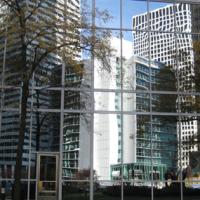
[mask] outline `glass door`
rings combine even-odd
[[[43,154],[38,154],[37,161],[37,190],[36,188],[37,194],[37,200],[47,200],[45,199],[52,200],[57,200],[58,198],[58,166],[59,156],[55,154],[45,154],[41,153]]]

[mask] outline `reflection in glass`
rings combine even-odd
[[[119,20],[120,12],[120,1],[118,0],[110,0],[109,3],[107,1],[97,0],[95,1],[96,5],[96,11],[97,9],[96,16],[96,25],[99,27],[105,27],[119,28],[120,26],[120,18]],[[100,7],[101,9],[101,10],[99,9]],[[104,13],[102,12],[103,10],[104,12]]]
[[[95,114],[94,119],[94,169],[96,172],[99,181],[100,180],[110,180],[112,172],[111,171],[111,165],[116,164],[121,162],[121,142],[122,132],[121,115],[113,114],[107,114],[109,115],[103,114]]]
[[[155,116],[152,120],[152,134],[151,129],[150,118],[147,116],[136,116],[137,129],[137,133],[136,142],[132,142],[132,146],[136,145],[135,146],[136,150],[136,160],[130,161],[126,160],[127,156],[130,155],[130,147],[125,143],[129,140],[126,137],[126,133],[127,129],[125,129],[126,125],[124,125],[124,146],[123,150],[124,156],[123,176],[125,180],[136,181],[135,185],[146,186],[151,186],[151,180],[152,166],[153,168],[153,173],[156,173],[159,180],[164,180],[165,173],[169,170],[177,170],[176,166],[177,146],[176,123],[172,124],[173,123],[161,120],[165,120]],[[118,171],[118,179],[121,174],[121,167],[120,163],[117,165],[112,165],[112,175],[113,180],[116,180]],[[128,123],[126,115],[124,119],[125,124]],[[134,129],[134,123],[130,123],[132,124],[132,132]],[[134,153],[131,151],[131,155]]]
[[[194,162],[198,161],[199,140],[199,136],[197,126],[198,128],[198,121],[193,117],[182,117],[181,120],[181,133],[180,137],[181,143],[181,155],[179,155],[181,160],[181,162],[183,169],[188,167],[189,166],[191,167],[195,157],[197,156],[197,160]],[[195,164],[196,165],[198,162]],[[196,153],[198,154],[195,154]]]
[[[135,27],[135,24],[138,23],[138,19],[134,20],[133,19],[133,23],[131,23],[132,19],[132,17],[138,15],[142,15],[142,13],[146,13],[147,11],[147,1],[133,0],[125,0],[127,1],[123,1],[122,10],[122,24],[123,28],[133,29],[134,28],[138,30],[143,30],[148,27],[143,26],[145,25],[143,24],[147,24],[147,16],[145,19],[143,18],[144,21],[143,22],[139,21],[141,22],[141,26]]]
[[[58,109],[60,108],[61,100],[61,95],[59,90],[48,90],[41,88],[42,89],[33,90],[31,96],[32,94],[33,101],[33,105],[34,109],[38,110],[41,109]]]
[[[150,84],[153,89],[157,87],[159,86],[157,85],[162,85],[161,80],[164,82],[161,76],[162,73],[166,74],[162,71],[165,71],[166,67],[163,63],[153,61],[149,62],[149,60],[141,56],[133,56],[125,62],[124,67],[124,88],[126,89],[139,90],[143,90],[147,91],[150,90]]]
[[[12,180],[3,180],[0,182],[1,192],[1,199],[13,199],[13,189],[14,181]],[[22,181],[21,184],[22,185],[21,192],[22,192],[21,199],[26,199],[28,191],[27,193],[27,191],[28,187],[27,189],[28,184],[27,181]],[[31,191],[30,193],[31,199],[34,199],[35,191],[35,185],[32,181],[30,184]],[[4,192],[5,190],[5,194]]]
[[[34,86],[41,87],[44,89],[50,87],[59,87],[61,86],[62,68],[61,60],[59,58],[57,63],[54,61],[53,61],[49,63],[45,63],[41,66],[38,66],[35,71],[35,73],[33,77],[33,82]],[[48,59],[50,59],[49,57]]]
[[[85,60],[84,59],[83,63],[79,62],[75,62],[70,65],[70,64],[66,66],[65,81],[65,87],[84,88],[92,87],[91,86],[91,61]]]
[[[57,152],[59,151],[60,141],[60,115],[55,113],[39,112],[33,112],[29,114],[32,120],[31,125],[31,146],[30,163],[30,177],[34,179],[36,176],[37,157],[37,153],[42,152],[50,153],[51,152]]]
[[[38,154],[39,158],[36,160],[39,161],[39,169],[37,169],[38,177],[39,180],[37,180],[38,194],[38,199],[42,198],[42,196],[46,196],[48,195],[50,197],[57,196],[58,194],[58,185],[57,187],[58,181],[58,157],[55,155],[42,155]],[[38,168],[38,165],[37,166]]]
[[[1,121],[0,143],[0,162],[1,174],[0,178],[13,178],[14,176],[14,170],[16,159],[16,154],[18,138],[19,130],[19,116],[20,118],[19,112],[6,111],[0,113]],[[30,139],[30,135],[29,137],[30,131],[30,122],[27,122],[23,149],[22,170],[21,168],[23,178],[27,178],[28,168],[29,151]],[[28,113],[26,118],[30,117],[30,113]]]
[[[184,8],[183,8],[177,4],[167,3],[161,2],[154,2],[154,0],[151,0],[149,4],[150,13],[149,14],[149,25],[151,30],[168,31],[173,32],[175,29],[175,23],[178,18],[178,22],[176,25],[177,26],[179,27],[179,16],[182,20],[181,16],[182,17],[184,10],[185,12]],[[181,12],[177,12],[177,17],[175,20],[174,15],[175,11],[179,11]]]
[[[121,185],[120,181],[99,181],[94,183],[94,200],[107,199],[111,199],[120,200],[121,198]]]
[[[80,182],[76,181],[78,182],[72,181],[74,182],[64,182],[62,188],[63,198],[62,198],[63,200],[68,199],[77,200],[86,199],[84,200],[89,200],[89,183],[88,181]]]
[[[96,92],[94,93],[95,101],[95,110],[99,110],[112,111],[120,111],[121,109],[121,93],[115,92]],[[132,99],[129,100],[132,102]]]
[[[47,151],[45,152],[54,151],[58,151],[59,149],[59,145],[60,139],[59,141],[60,135],[60,115],[55,113],[39,112],[33,112],[31,113],[32,117],[32,151]]]
[[[3,89],[2,102],[2,106],[6,107],[7,108],[18,108],[19,110],[20,105],[19,107],[20,103],[21,91],[19,89],[15,89],[12,88],[8,89]]]
[[[177,52],[176,57],[178,61],[177,69],[177,73],[176,75],[179,80],[179,87],[180,91],[194,91],[195,87],[194,82],[194,55],[193,49],[194,43],[191,34],[178,34],[177,37],[178,37],[177,42],[177,48],[178,48]]]
[[[121,156],[123,152],[123,179],[130,181],[140,180],[140,185],[145,186],[151,186],[151,180],[152,166],[154,172],[160,181],[163,181],[167,170],[177,171],[177,144],[176,125],[176,121],[172,121],[170,117],[153,117],[152,122],[148,116],[137,115],[123,116],[124,123],[122,127],[121,120],[121,115],[95,115],[94,154],[94,166],[99,180],[119,180],[122,175]],[[122,148],[122,136],[123,138],[123,151]],[[152,134],[151,131],[151,122],[152,124]]]
[[[111,37],[109,42],[112,50],[108,60],[109,61],[109,65],[108,67],[104,65],[105,64],[100,62],[96,60],[95,60],[94,81],[94,86],[95,88],[104,89],[120,89],[121,87],[122,66],[121,65],[132,56],[132,44],[130,41],[124,40],[125,39],[120,40],[119,35],[121,34],[118,32],[116,33],[112,33],[112,37]],[[122,59],[120,58],[121,56],[121,41],[123,47],[122,48],[126,50],[122,52]],[[127,83],[123,83],[125,84],[129,84],[130,82],[127,78]],[[127,76],[126,73],[125,76]]]
[[[176,77],[180,79],[180,83],[179,87],[183,90],[191,90],[191,88],[188,88],[188,78],[193,74],[192,65],[193,61],[192,46],[192,39],[191,35],[187,34],[177,34],[176,37],[173,33],[151,32],[148,34],[145,32],[140,31],[136,31],[133,35],[134,35],[134,54],[148,58],[149,54],[151,59],[164,63],[168,66],[172,66],[175,71],[179,71],[180,76]],[[176,18],[176,26],[177,31],[182,32],[191,32],[191,15],[190,6],[185,4],[186,5],[177,4],[176,6],[172,5],[162,8],[150,12],[150,27],[158,31],[165,31],[174,32],[175,28],[174,15],[173,16],[174,8],[177,13]],[[142,21],[142,14],[133,18],[135,21],[138,17]],[[134,26],[139,26],[142,24],[138,18],[138,23]],[[148,48],[150,48],[150,55],[148,49]],[[179,63],[177,67],[177,59]],[[187,72],[187,75],[182,75]],[[165,17],[168,20],[164,20]],[[175,55],[177,51],[178,55]]]
[[[43,180],[50,181],[55,181],[56,179],[56,157],[53,157],[43,156],[43,154],[40,158],[40,180],[43,181]]]
[[[79,10],[89,16],[81,16],[83,24],[74,23],[77,27],[69,33],[70,43],[76,41],[76,46],[68,45],[70,51],[66,52],[64,65],[57,53],[48,56],[44,61],[34,72],[34,76],[29,83],[30,91],[27,105],[26,126],[23,148],[22,169],[22,178],[27,178],[29,167],[31,171],[30,198],[35,199],[36,177],[37,154],[44,152],[52,154],[61,150],[63,169],[59,181],[63,182],[63,199],[89,199],[91,163],[91,154],[94,167],[94,199],[121,199],[121,188],[124,187],[124,199],[150,199],[153,191],[154,199],[172,199],[166,195],[173,195],[180,199],[180,181],[183,181],[183,192],[186,200],[191,193],[199,196],[200,181],[200,141],[199,126],[200,98],[198,93],[200,89],[200,70],[199,15],[200,5],[162,3],[158,0],[143,1],[139,0],[86,0],[89,6],[81,7],[84,3],[77,0],[71,0],[69,4],[74,8],[72,18],[65,15],[64,19],[75,22],[80,19]],[[20,113],[21,82],[19,69],[21,69],[19,48],[15,51],[8,36],[7,51],[4,45],[5,39],[5,27],[1,27],[2,31],[0,43],[2,44],[0,57],[1,89],[0,136],[0,179],[13,179],[14,169],[16,161],[16,148],[18,140]],[[55,159],[47,159],[42,157],[39,179],[50,181],[42,184],[43,189],[55,189],[57,183],[49,183],[56,180],[55,167]],[[99,42],[105,36],[104,43],[110,44],[114,51],[104,58],[110,65],[100,62],[95,58],[105,50],[99,47]],[[92,19],[92,5],[108,10],[104,12],[96,11],[96,19]],[[0,180],[0,187],[7,185],[10,196],[12,182]],[[27,60],[31,62],[33,51],[30,44]],[[91,55],[95,56],[94,65],[94,78],[93,75],[93,62]],[[97,27],[88,27],[94,20]],[[91,52],[94,46],[99,51]],[[23,184],[26,189],[28,184],[24,180]],[[109,14],[114,16],[110,21],[106,21],[110,18]],[[120,31],[120,26],[126,29]],[[111,33],[111,39],[106,40]],[[59,144],[61,138],[64,144]],[[93,77],[95,90],[93,90]],[[59,137],[63,132],[63,138]],[[95,39],[96,45],[92,44]],[[59,39],[55,37],[52,41]],[[94,94],[95,106],[93,101]]]
[[[63,137],[63,177],[66,179],[75,179],[77,180],[88,179],[90,175],[90,144],[91,122],[91,117],[90,115],[77,113],[78,114],[65,114],[64,116]]]
[[[152,94],[152,110],[158,112],[166,112],[171,113],[169,112],[176,113],[177,111],[177,95],[171,94]]]
[[[79,91],[67,90],[69,91],[65,91],[64,101],[65,101],[64,105],[65,109],[74,110],[91,110],[91,106],[92,96],[90,92],[83,91]]]

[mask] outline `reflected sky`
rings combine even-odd
[[[147,5],[146,1],[136,0],[124,0],[123,3],[122,7],[123,11],[123,27],[126,28],[131,29],[132,27],[132,20],[131,20],[134,15],[137,15],[142,13],[147,12]],[[96,0],[96,7],[100,9],[106,9],[113,18],[106,24],[106,27],[118,27],[119,29],[120,21],[120,0],[109,0],[109,4],[108,5],[108,0]],[[150,11],[159,8],[160,8],[170,4],[169,3],[151,2],[150,3],[149,7]],[[130,35],[126,37],[126,39],[131,41],[132,39],[131,35]]]

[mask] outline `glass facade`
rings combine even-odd
[[[200,199],[200,135],[199,131],[200,107],[200,65],[200,42],[200,0],[52,0],[36,1],[23,0],[17,3],[19,10],[15,6],[15,0],[11,1],[13,5],[2,0],[0,4],[0,198],[14,199],[14,187],[16,180],[16,174],[20,174],[21,191],[21,199],[34,200],[48,200],[86,199],[90,200],[107,199],[127,200],[132,199],[142,200],[171,199]]]

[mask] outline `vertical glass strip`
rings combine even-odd
[[[180,168],[179,167],[180,175],[179,173],[180,179],[180,184],[181,200],[183,200],[183,190],[182,173],[182,150],[181,143],[182,145],[181,136],[181,115],[180,117],[181,109],[181,98],[179,93],[180,91],[179,69],[180,69],[179,63],[178,52],[178,42],[177,33],[177,29],[176,8],[176,2],[174,2],[174,20],[175,26],[174,30],[175,38],[175,50],[176,48],[175,57],[175,68],[177,80],[177,90],[178,94],[177,97],[178,97],[177,101],[178,105],[177,104],[178,121],[177,126],[179,127],[177,128],[178,134],[178,153],[178,164]]]
[[[94,69],[95,65],[94,56],[94,45],[96,29],[95,30],[96,23],[96,19],[95,21],[96,14],[95,10],[96,6],[96,0],[92,0],[92,39],[91,56],[92,63],[90,64],[92,65],[91,68],[91,99],[92,97],[91,103],[92,107],[91,112],[91,126],[90,143],[90,148],[91,146],[90,153],[90,200],[93,200],[94,198],[94,171],[93,167],[94,165],[93,161],[94,157],[94,111],[95,107],[94,98]]]
[[[153,185],[154,187],[153,172],[153,141],[152,142],[153,136],[153,131],[152,120],[153,122],[152,115],[152,81],[151,76],[152,72],[151,67],[151,52],[150,31],[151,30],[150,23],[150,1],[148,0],[147,3],[147,20],[148,26],[147,24],[148,30],[148,54],[149,70],[149,94],[150,100],[149,98],[150,110],[150,148],[151,166],[151,200],[155,199],[154,198],[154,190]]]

